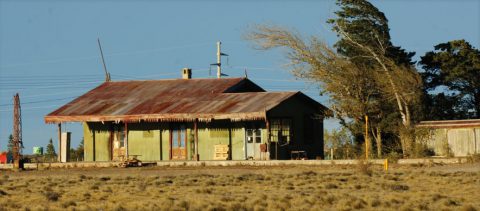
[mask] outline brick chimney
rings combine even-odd
[[[192,75],[192,69],[188,68],[183,68],[182,71],[182,78],[185,79],[191,79]]]

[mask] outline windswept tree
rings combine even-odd
[[[422,84],[420,76],[412,65],[411,59],[414,54],[392,44],[389,30],[388,21],[384,14],[373,5],[367,1],[363,0],[341,0],[336,3],[341,9],[335,13],[337,17],[328,21],[340,39],[334,46],[339,54],[346,56],[353,63],[359,65],[363,68],[368,68],[375,71],[377,81],[378,89],[382,94],[382,99],[378,99],[383,103],[390,103],[397,107],[397,114],[399,114],[399,122],[404,126],[399,128],[398,132],[400,136],[403,154],[407,155],[412,149],[414,139],[412,125],[414,109],[418,108],[418,105],[420,100]],[[374,119],[373,126],[376,127],[376,133],[372,133],[377,141],[377,145],[381,143],[381,132],[382,128],[391,128],[391,112],[380,112],[380,116]],[[382,110],[386,111],[390,110],[387,106]]]
[[[432,119],[452,119],[475,118],[480,118],[480,51],[464,40],[454,40],[446,43],[442,43],[435,46],[435,50],[428,52],[422,57],[420,63],[425,71],[422,75],[427,93],[430,90],[426,104],[432,108],[427,114],[427,118]]]
[[[280,47],[288,49],[287,57],[292,68],[292,73],[297,77],[318,83],[323,92],[329,95],[332,105],[337,117],[343,122],[351,119],[358,124],[363,122],[366,115],[374,122],[376,128],[377,146],[381,147],[381,126],[391,122],[382,121],[397,115],[398,122],[404,126],[397,132],[401,135],[403,153],[407,156],[413,143],[412,128],[412,109],[418,102],[421,91],[421,80],[417,72],[411,65],[410,59],[412,54],[392,45],[388,33],[387,19],[372,5],[365,1],[338,1],[345,13],[337,12],[338,18],[329,21],[340,38],[340,43],[336,43],[337,51],[315,36],[305,39],[297,32],[279,26],[265,25],[258,25],[246,36],[256,43],[257,48],[264,50]],[[358,36],[358,31],[370,32],[362,36]],[[377,151],[381,155],[381,148]],[[367,13],[377,13],[375,14],[362,14]],[[350,14],[351,10],[356,12]]]
[[[278,47],[282,47],[288,49],[287,58],[290,62],[291,71],[294,76],[314,83],[318,83],[323,93],[328,94],[332,105],[331,109],[335,111],[336,116],[347,126],[350,119],[359,122],[363,120],[365,115],[375,111],[378,104],[374,99],[379,93],[376,87],[373,70],[366,68],[360,68],[345,57],[336,53],[334,49],[329,46],[318,38],[313,36],[306,40],[297,32],[278,26],[257,25],[247,37],[255,43],[258,49],[266,50]]]

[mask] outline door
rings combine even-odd
[[[125,131],[123,126],[121,125],[115,125],[113,129],[113,138],[112,155],[112,160],[117,161],[119,161],[123,159],[125,155]]]
[[[186,132],[185,125],[179,125],[179,126],[171,130],[170,142],[171,144],[171,159],[174,160],[186,160],[187,156],[186,137]]]
[[[261,128],[257,128],[255,129],[246,129],[246,157],[248,160],[251,159],[260,159],[260,145],[262,142]]]

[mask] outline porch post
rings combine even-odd
[[[270,135],[270,123],[267,117],[265,117],[266,129],[267,136],[266,145],[266,150],[265,155],[269,155],[267,156],[269,157],[265,156],[265,158],[266,160],[270,160],[270,142],[271,144]]]
[[[125,124],[124,128],[125,132],[124,138],[125,150],[125,156],[127,157],[124,157],[128,160],[129,157],[128,156],[129,153],[128,148],[128,126],[127,122],[123,123]]]
[[[194,124],[194,133],[195,155],[195,160],[198,161],[199,161],[199,157],[198,142],[198,119],[195,119]]]
[[[233,153],[232,136],[232,122],[230,119],[228,125],[228,129],[229,145],[228,158],[229,160],[233,160]]]
[[[58,123],[58,152],[57,161],[60,162],[61,162],[61,123],[62,122]]]

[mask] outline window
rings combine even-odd
[[[262,129],[246,129],[247,144],[248,143],[254,143],[252,142],[258,143],[262,143],[261,130]]]
[[[292,139],[293,134],[291,130],[292,126],[292,120],[289,118],[274,118],[276,119],[271,119],[271,125],[270,129],[271,133],[271,141],[273,142],[277,142],[281,145],[284,145],[289,144]]]

